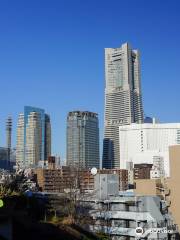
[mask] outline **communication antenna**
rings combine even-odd
[[[94,177],[97,173],[97,168],[93,167],[91,170],[91,173]]]

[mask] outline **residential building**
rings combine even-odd
[[[180,231],[180,209],[179,205],[180,201],[180,190],[179,186],[180,180],[180,145],[169,146],[170,171],[170,178],[148,179],[136,179],[134,180],[135,184],[135,188],[134,190],[137,195],[142,195],[147,196],[152,195],[156,195],[166,202],[166,204],[169,208],[169,212],[172,213],[172,216],[174,220],[175,224],[177,224]]]
[[[151,170],[153,165],[151,164],[145,164],[141,163],[143,164],[134,164],[134,179],[150,179],[150,178],[151,174],[150,176]]]
[[[128,170],[124,169],[102,169],[97,172],[101,175],[104,174],[115,174],[120,177],[118,177],[119,185],[119,191],[124,191],[128,189],[129,179],[129,174]]]
[[[149,177],[152,179],[160,178],[164,178],[165,177],[164,162],[164,158],[160,156],[154,156],[153,159],[153,165],[152,169],[150,173],[151,176]]]
[[[42,143],[42,132],[40,116],[38,112],[30,112],[28,116],[28,118],[26,126],[26,136],[25,155],[25,165],[28,166],[37,166],[39,161],[42,160]]]
[[[48,159],[48,169],[56,169],[56,157],[54,156],[49,156]]]
[[[49,160],[49,164],[48,168],[39,168],[35,169],[35,173],[37,176],[37,181],[38,185],[43,192],[58,193],[63,193],[67,190],[69,191],[73,190],[78,187],[80,188],[80,184],[82,177],[83,176],[81,172],[77,171],[77,169],[72,168],[68,166],[63,166],[57,169],[55,167],[55,158],[50,156]]]
[[[118,179],[118,187],[119,191],[124,191],[128,189],[128,171],[123,169],[99,169],[98,171],[97,169],[97,173],[94,177],[94,174],[93,176],[90,170],[84,170],[80,171],[80,187],[82,192],[90,191],[95,190],[95,184],[96,178],[102,178],[103,180],[103,176],[107,176],[108,177],[111,175],[116,175]]]
[[[168,211],[168,207],[166,206],[165,202],[161,200],[158,196],[138,196],[131,193],[120,193],[120,195],[111,195],[113,189],[102,184],[101,185],[103,188],[103,193],[109,190],[108,199],[101,198],[98,196],[102,196],[99,192],[95,192],[90,194],[83,195],[79,200],[78,215],[78,222],[75,224],[78,224],[87,231],[90,231],[96,233],[104,233],[108,235],[109,239],[116,240],[124,240],[128,239],[132,240],[139,239],[160,239],[169,240],[178,239],[178,230],[171,216]]]
[[[98,116],[96,113],[85,111],[74,111],[68,113],[67,120],[67,165],[76,167],[80,169],[88,169],[93,167],[100,168],[99,145],[99,125]]]
[[[37,181],[38,187],[39,187],[41,191],[46,192],[62,192],[64,191],[64,187],[62,183],[62,174],[60,169],[54,169],[38,168],[34,170],[37,177]]]
[[[143,163],[153,164],[154,158],[160,158],[164,162],[164,166],[160,166],[165,172],[165,176],[169,176],[170,172],[169,171],[169,146],[173,145],[180,144],[180,123],[158,123],[152,122],[154,123],[138,124],[133,124],[126,126],[121,126],[119,127],[120,155],[120,164],[122,168],[127,169],[127,163],[132,161],[134,164]]]
[[[83,170],[77,171],[77,169],[71,168],[67,166],[63,166],[57,169],[55,167],[54,162],[55,164],[55,160],[53,157],[49,157],[49,161],[48,168],[45,169],[41,168],[36,169],[35,171],[37,175],[37,180],[38,184],[42,191],[49,192],[60,192],[62,193],[66,191],[66,189],[74,188],[78,187],[79,188],[81,192],[86,192],[95,190],[95,180],[96,176],[92,175],[90,170]],[[99,175],[103,178],[104,175],[117,175],[119,184],[118,187],[119,191],[123,191],[127,190],[128,186],[128,172],[127,170],[115,169],[99,169],[97,172],[98,177]]]
[[[128,179],[129,189],[132,188],[133,188],[134,180],[134,167],[132,162],[128,162],[127,165],[128,175]]]
[[[51,153],[51,131],[50,118],[43,109],[28,106],[24,106],[24,113],[19,115],[17,129],[17,135],[16,158],[16,165],[21,168],[36,167],[41,162],[45,163],[48,159]]]
[[[119,157],[119,132],[118,127],[121,125],[125,125],[133,123],[143,123],[143,112],[141,90],[140,58],[139,50],[132,50],[129,44],[125,42],[121,47],[117,48],[105,48],[105,115],[104,128],[105,126],[103,149],[103,163],[102,161],[103,168],[123,168],[120,164]]]

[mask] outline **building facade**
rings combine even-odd
[[[8,148],[2,147],[0,147],[0,168],[5,169],[7,169],[8,165]]]
[[[46,115],[44,110],[38,108],[26,106],[24,109],[24,114],[20,114],[19,116],[17,128],[17,135],[16,158],[16,165],[21,168],[33,167],[37,166],[40,162],[41,161],[43,162],[48,159],[48,156],[51,155],[51,131],[50,118],[47,114]]]
[[[151,172],[151,179],[161,178],[165,177],[164,162],[164,158],[160,156],[154,156],[153,159],[153,166]]]
[[[141,163],[145,163],[154,164],[155,159],[161,159],[164,163],[164,169],[162,165],[159,167],[165,172],[165,176],[170,176],[169,161],[169,146],[174,145],[180,144],[180,123],[157,123],[153,123],[141,124],[132,124],[128,126],[120,126],[119,129],[120,153],[121,151],[120,158],[120,164],[125,170],[127,166],[127,162],[132,162],[135,164]]]
[[[157,196],[140,196],[129,194],[124,193],[119,196],[114,196],[110,195],[108,199],[99,198],[99,194],[92,194],[88,196],[84,196],[79,200],[78,217],[78,222],[75,224],[78,224],[87,231],[90,231],[94,233],[105,233],[108,237],[108,239],[117,240],[128,240],[145,239],[150,240],[154,239],[165,240],[170,240],[178,239],[178,229],[176,224],[175,224],[171,215],[168,211],[168,208],[164,201],[163,201]]]
[[[79,183],[78,189],[79,187],[81,193],[87,192],[90,191],[90,192],[95,190],[95,178],[100,175],[103,178],[104,175],[116,175],[118,178],[118,189],[119,191],[123,191],[127,190],[128,186],[128,171],[123,169],[100,169],[97,171],[98,173],[96,176],[92,175],[92,174],[90,170],[80,170],[78,173],[77,170],[67,166],[63,166],[59,168],[55,168],[55,158],[53,161],[53,157],[49,157],[49,161],[52,163],[49,162],[48,166],[49,167],[44,169],[42,168],[36,168],[35,172],[37,176],[37,181],[38,185],[42,191],[49,192],[60,192],[62,193],[66,191],[66,189],[73,189],[77,187],[77,186],[76,182],[80,182]]]
[[[103,155],[103,168],[121,168],[119,158],[119,133],[118,126],[123,125],[134,123],[143,123],[143,112],[141,92],[140,65],[140,58],[138,50],[132,50],[128,43],[124,43],[120,48],[106,48],[105,51],[105,120],[104,124],[105,130],[104,134]]]
[[[176,223],[178,226],[180,232],[180,204],[179,206],[180,200],[180,190],[179,186],[180,180],[180,145],[175,145],[177,146],[172,146],[169,148],[170,162],[170,168],[171,176],[168,180],[168,182],[167,184],[170,190],[170,194],[169,199],[171,204],[170,205],[170,211],[171,211]]]
[[[151,175],[151,170],[153,165],[151,164],[134,164],[134,179],[150,179]]]
[[[85,111],[87,112],[77,111],[72,111],[74,112],[69,112],[67,119],[67,165],[77,167],[82,169],[86,169],[94,167],[98,168],[100,167],[99,146],[99,125],[98,116],[96,113]]]
[[[177,224],[180,231],[180,211],[179,207],[180,197],[180,190],[179,186],[180,180],[180,145],[176,145],[174,146],[170,146],[169,148],[170,170],[170,178],[148,179],[135,179],[135,188],[134,192],[138,195],[142,195],[147,196],[151,195],[158,196],[163,200],[165,200],[166,204],[169,208],[169,213],[170,211],[174,220],[175,224]]]
[[[50,116],[47,114],[45,114],[45,146],[44,159],[47,160],[50,155],[51,157],[51,125]]]
[[[6,146],[8,150],[8,161],[10,161],[11,155],[10,157],[11,153],[11,144],[12,130],[12,118],[10,117],[8,117],[6,121]]]

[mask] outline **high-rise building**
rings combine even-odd
[[[124,43],[120,48],[106,48],[105,51],[105,116],[105,120],[104,124],[105,130],[104,134],[103,157],[103,168],[117,168],[121,167],[119,159],[119,132],[118,127],[121,125],[125,125],[133,123],[143,123],[143,112],[141,92],[140,65],[139,58],[140,58],[138,50],[132,50],[128,43]]]
[[[8,149],[4,147],[0,147],[0,168],[4,169],[8,169]]]
[[[42,151],[44,151],[44,148],[42,148],[43,143],[42,138],[42,128],[41,124],[40,115],[38,112],[30,112],[28,116],[28,118],[26,126],[26,138],[25,155],[25,159],[27,167],[29,165],[31,166],[36,165],[34,166],[38,165],[39,160],[44,160],[46,159],[42,158]]]
[[[44,159],[47,160],[50,155],[51,157],[51,127],[50,116],[46,114],[45,115],[45,155]]]
[[[12,129],[12,118],[10,117],[8,117],[6,123],[6,146],[8,153],[8,159],[6,160],[10,161],[11,147],[11,143]]]
[[[24,114],[20,113],[22,114],[19,114],[17,126],[17,130],[16,143],[16,165],[22,167],[26,166],[25,165],[25,156],[24,151],[25,145],[24,130],[25,132],[24,121]]]
[[[67,117],[67,165],[85,169],[94,167],[98,168],[100,167],[99,150],[99,125],[98,116],[96,113],[85,111],[86,112],[80,111],[74,111],[69,113]]]
[[[157,168],[157,163],[158,157],[161,164],[158,168],[161,172],[162,175],[169,176],[170,172],[169,165],[169,146],[174,145],[180,144],[180,123],[158,123],[152,122],[154,123],[138,124],[133,124],[126,126],[120,126],[119,128],[120,156],[120,164],[125,170],[127,167],[127,162],[131,162],[131,161],[135,164],[141,163],[145,163],[154,164],[154,167]]]
[[[40,161],[43,161],[48,160],[48,156],[52,155],[51,154],[51,129],[50,118],[45,112],[43,109],[35,108],[36,107],[25,106],[24,110],[24,114],[20,114],[19,116],[17,128],[17,137],[16,158],[16,162],[17,166],[22,167],[20,168],[34,167],[38,165]]]
[[[144,119],[144,123],[153,123],[153,118],[146,116]]]

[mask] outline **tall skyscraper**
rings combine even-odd
[[[104,128],[105,126],[103,149],[103,168],[117,168],[121,167],[120,165],[119,138],[119,131],[118,127],[121,125],[125,125],[133,123],[143,123],[143,112],[141,92],[140,70],[139,55],[139,50],[132,50],[128,43],[124,43],[120,48],[106,48],[105,51],[105,117]]]
[[[8,154],[7,158],[9,158],[6,160],[10,161],[11,147],[11,143],[12,129],[12,118],[10,117],[8,117],[6,123],[6,146]]]
[[[48,156],[52,155],[51,154],[51,129],[50,118],[45,112],[43,109],[35,108],[36,107],[25,106],[24,110],[24,114],[20,114],[19,116],[17,130],[17,137],[16,158],[16,162],[17,166],[22,167],[20,168],[34,167],[38,165],[40,161],[44,161],[48,159]]]
[[[25,142],[24,133],[25,129],[24,124],[24,114],[20,113],[22,114],[19,114],[17,126],[17,130],[16,143],[16,165],[22,168],[23,167],[25,166],[25,152],[24,154],[25,148],[24,150],[25,146]]]
[[[50,116],[46,114],[45,115],[45,155],[44,159],[46,159],[47,160],[50,155],[51,157],[51,127]]]
[[[100,167],[99,148],[99,125],[98,116],[96,113],[85,111],[86,112],[78,111],[72,111],[74,112],[69,112],[67,119],[67,165],[72,166],[74,166],[82,169],[86,169],[94,167],[98,168]]]

